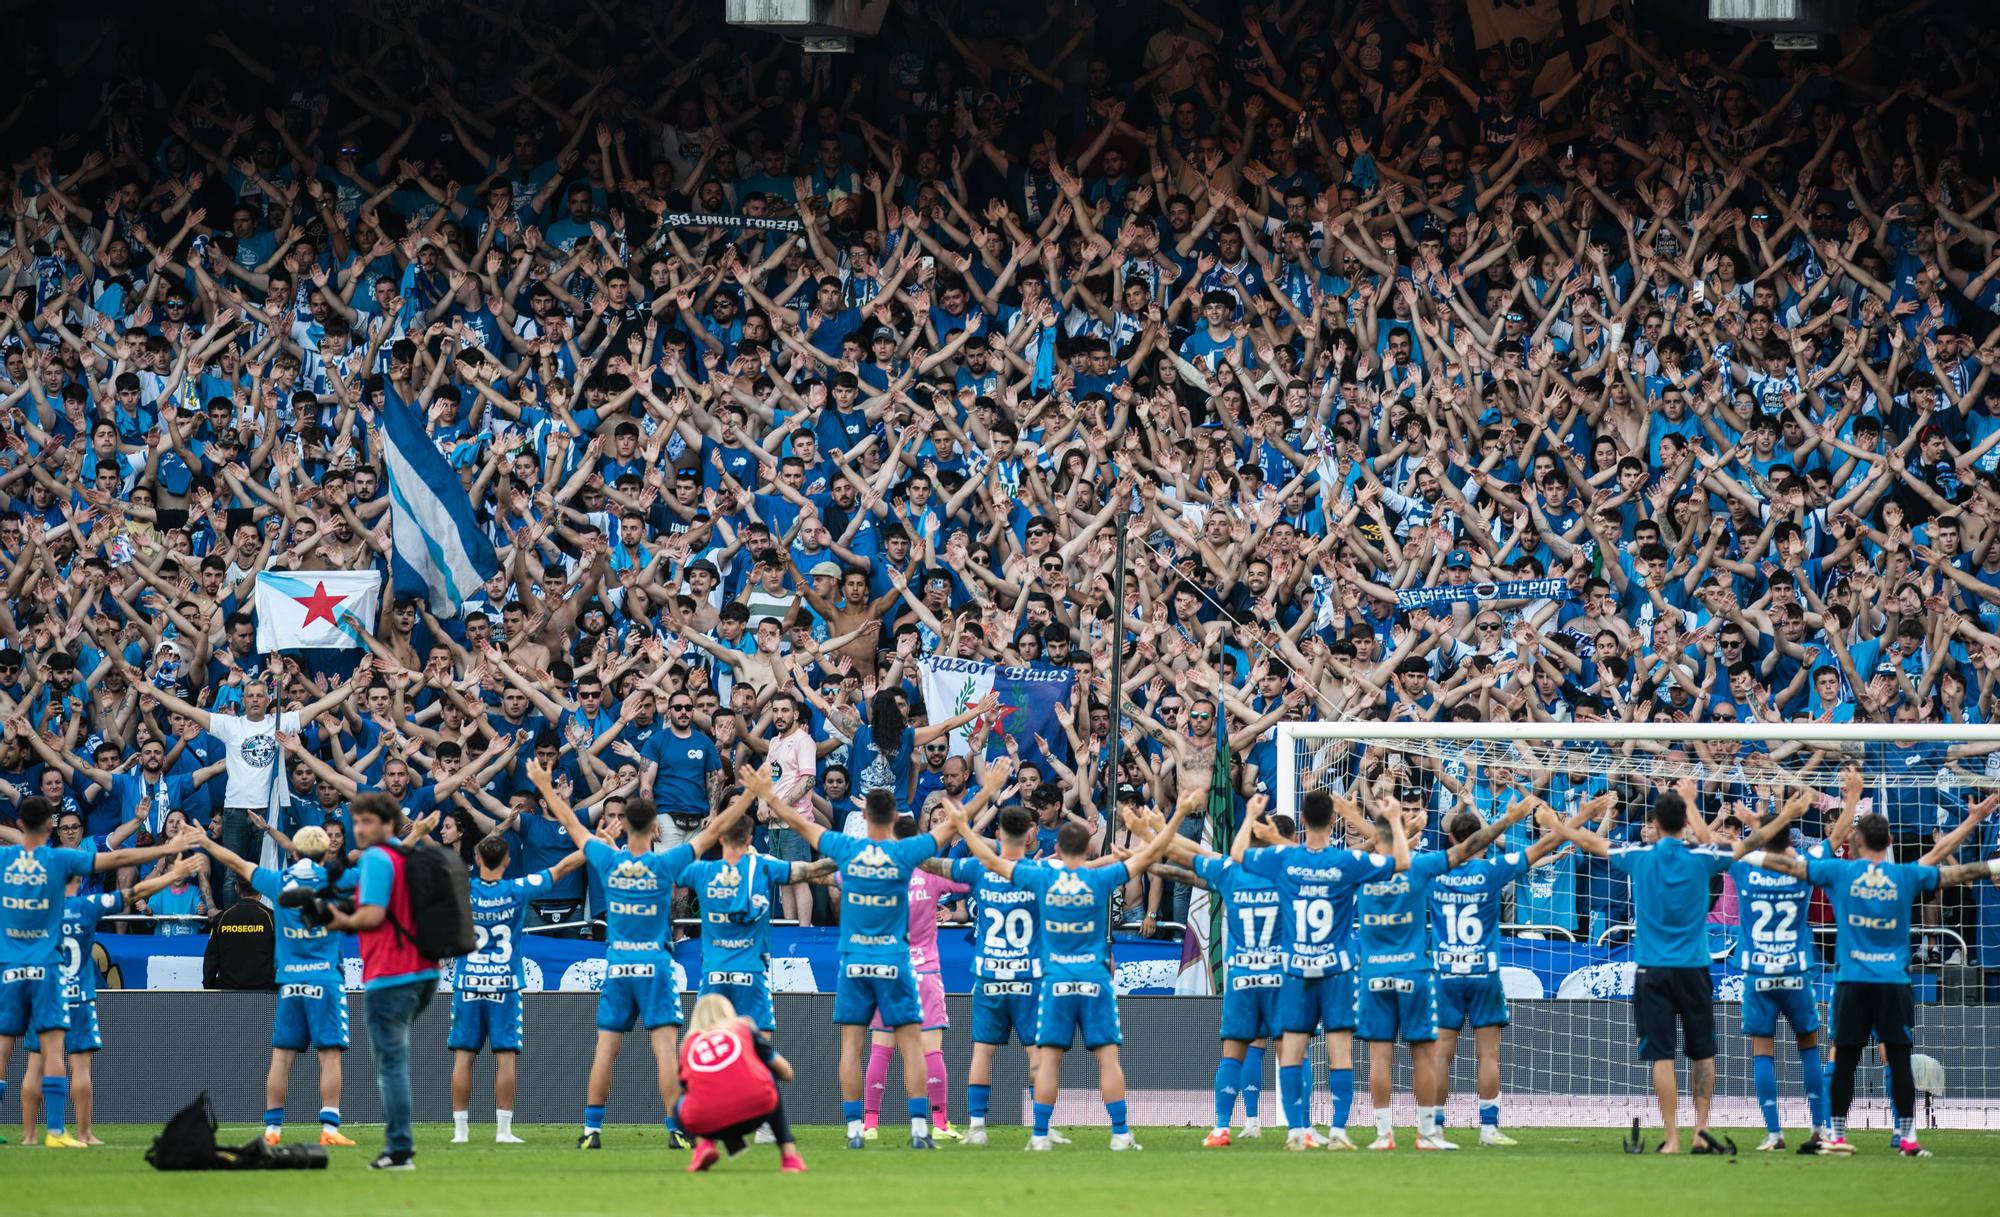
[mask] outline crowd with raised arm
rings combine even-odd
[[[83,88],[26,85],[0,129],[15,177],[0,194],[0,816],[39,792],[109,845],[201,825],[242,858],[313,823],[351,851],[350,798],[386,792],[415,827],[464,852],[498,830],[521,874],[554,867],[573,842],[527,769],[537,763],[585,832],[620,836],[625,799],[656,803],[662,849],[692,837],[727,800],[739,765],[770,766],[785,809],[759,804],[754,842],[784,862],[811,862],[814,832],[845,829],[877,787],[915,817],[985,791],[988,756],[1014,763],[993,804],[1032,812],[1031,857],[1081,822],[1096,852],[1133,846],[1115,804],[1171,806],[1227,753],[1236,807],[1276,791],[1278,722],[1370,720],[1768,724],[1770,744],[1577,751],[1519,767],[1331,748],[1309,758],[1305,787],[1382,785],[1442,845],[1451,816],[1533,798],[1570,817],[1640,752],[1706,766],[1698,816],[1770,819],[1784,796],[1774,772],[1809,769],[1826,792],[1797,826],[1822,837],[1840,760],[1786,740],[1792,722],[1987,723],[2000,696],[2000,257],[1991,28],[1977,5],[1917,0],[1793,53],[1724,26],[1613,18],[1543,65],[1481,47],[1463,6],[1438,0],[890,5],[881,33],[836,56],[710,22],[698,3],[355,3],[292,26],[154,32],[185,54],[149,56],[145,28],[108,23],[83,44],[51,41]],[[500,568],[449,612],[395,584],[354,651],[264,652],[251,607],[266,571],[393,570],[385,417],[409,406],[457,475]],[[921,666],[934,655],[1074,673],[1074,691],[1044,735],[1022,737],[994,707],[925,705]],[[1568,850],[1515,885],[1521,919],[1595,934],[1632,918],[1626,880],[1589,851]],[[1900,849],[1922,851],[1964,816],[1968,785],[2000,762],[1979,747],[1881,744],[1871,774],[1914,756],[1946,775],[1933,792],[1877,791]],[[1188,888],[1134,875],[1124,915],[1174,921]],[[152,896],[193,912],[229,901],[236,876],[218,868]],[[577,870],[537,902],[552,919],[586,919],[603,895]],[[823,888],[784,884],[782,910],[803,922],[833,916]],[[1953,923],[2000,940],[1984,886]],[[1125,705],[1110,705],[1114,634],[1123,618]],[[1963,861],[1994,854],[1991,826],[1958,843]],[[1130,574],[1121,603],[1111,581],[1121,531]]]

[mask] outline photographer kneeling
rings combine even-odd
[[[386,1133],[386,1150],[370,1164],[376,1170],[413,1170],[412,1104],[408,1060],[410,1028],[432,1000],[439,976],[437,961],[420,954],[409,928],[413,923],[404,856],[391,847],[401,811],[386,794],[368,793],[355,798],[350,809],[355,838],[362,849],[359,886],[353,911],[330,905],[327,924],[331,929],[358,934],[362,956],[367,1025],[376,1069]]]

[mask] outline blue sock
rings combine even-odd
[[[662,1119],[663,1127],[670,1133],[680,1133],[681,1131],[676,1115],[670,1113]]]
[[[991,1085],[968,1084],[967,1089],[967,1109],[969,1117],[982,1120],[988,1115]]]
[[[1303,1068],[1297,1065],[1287,1066],[1281,1064],[1278,1070],[1278,1080],[1282,1106],[1288,1125],[1291,1129],[1302,1130],[1307,1127],[1304,1103],[1300,1097],[1303,1086]]]
[[[1479,1118],[1482,1126],[1499,1127],[1500,1105],[1498,1101],[1481,1100],[1479,1106]]]
[[[1800,1064],[1804,1088],[1809,1108],[1809,1116],[1814,1131],[1826,1127],[1828,1107],[1827,1085],[1819,1048],[1800,1049]]]
[[[1232,1121],[1235,1105],[1240,1089],[1240,1081],[1243,1062],[1226,1057],[1219,1059],[1216,1069],[1214,1085],[1215,1127],[1227,1129]]]
[[[1344,1129],[1347,1125],[1354,1097],[1354,1074],[1351,1068],[1329,1070],[1329,1086],[1333,1099],[1333,1115],[1332,1128]]]
[[[0,1078],[0,1103],[4,1103],[8,1085],[4,1078]]]
[[[66,1108],[69,1089],[68,1077],[44,1077],[40,1086],[44,1107],[44,1121],[48,1136],[59,1137],[66,1133]]]
[[[1114,1135],[1123,1135],[1129,1132],[1127,1121],[1127,1103],[1123,1099],[1115,1101],[1107,1101],[1105,1107],[1111,1122],[1112,1131]]]
[[[600,1105],[586,1105],[584,1112],[584,1127],[586,1131],[601,1131],[604,1117],[604,1107]]]
[[[930,1117],[930,1103],[927,1095],[907,1098],[907,1115],[912,1120],[921,1120],[928,1121]]]
[[[1038,1137],[1044,1137],[1048,1135],[1053,1113],[1053,1105],[1035,1102],[1033,1108],[1034,1135]]]
[[[338,1108],[322,1107],[319,1113],[320,1122],[324,1125],[338,1128],[341,1124],[341,1114]]]
[[[1774,1057],[1767,1055],[1755,1055],[1753,1059],[1753,1076],[1754,1092],[1768,1133],[1774,1135],[1781,1133],[1782,1127],[1779,1116],[1778,1095],[1778,1084]]]
[[[1254,1045],[1247,1047],[1241,1069],[1241,1096],[1246,1119],[1258,1119],[1260,1111],[1261,1084],[1264,1073],[1265,1049]]]
[[[862,1121],[865,1116],[865,1100],[843,1100],[842,1104],[843,1114],[843,1120],[849,1122]]]
[[[267,1128],[277,1128],[283,1125],[285,1112],[283,1107],[266,1108],[264,1115],[264,1123]]]

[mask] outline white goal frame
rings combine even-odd
[[[1364,721],[1284,722],[1277,724],[1278,762],[1276,810],[1296,817],[1300,797],[1297,741],[1356,739],[1364,741],[1431,740],[1550,743],[1570,741],[1615,743],[1641,740],[1728,741],[1759,741],[1779,739],[1809,743],[1860,744],[1881,742],[2000,743],[2000,724],[1789,723],[1777,724],[1689,723],[1430,722]]]
[[[1302,742],[1348,741],[1393,746],[1399,741],[1527,742],[1540,749],[1570,741],[1612,744],[1634,741],[1794,741],[1810,744],[1856,745],[1883,742],[1959,744],[2000,742],[2000,724],[1968,725],[1872,723],[1618,723],[1347,721],[1278,723],[1278,763],[1275,810],[1297,817],[1302,794],[1301,779]],[[1550,1111],[1534,1108],[1532,1099],[1514,1104],[1533,1123],[1618,1126],[1631,1117],[1651,1118],[1651,1099],[1639,1094],[1604,1094],[1585,1084],[1586,1095],[1573,1095]],[[1979,1095],[1939,1097],[1934,1109],[1931,1095],[1919,1092],[1919,1126],[2000,1129],[2000,1088],[1989,1085]],[[1750,1127],[1758,1120],[1741,1060],[1730,1062],[1730,1079],[1718,1076],[1717,1119]],[[1607,1046],[1625,1041],[1623,1015],[1589,1024],[1596,1000],[1543,1002],[1561,1012],[1556,1016],[1578,1019]],[[1792,1077],[1789,1047],[1780,1039],[1781,1100],[1790,1126],[1802,1124],[1805,1112]],[[1888,1127],[1886,1099],[1878,1095],[1865,1105],[1858,1092],[1853,1127]],[[1465,1095],[1469,1052],[1461,1048],[1454,1086],[1454,1123],[1462,1124],[1474,1117]],[[1822,789],[1838,782],[1839,766],[1821,767],[1804,780]],[[2000,778],[1960,775],[1962,785],[2000,790]],[[1983,1013],[1994,1008],[1974,1005],[1990,1030],[2000,1037],[2000,1022]],[[1864,1090],[1875,1091],[1873,1068],[1863,1070]],[[1882,781],[1864,773],[1872,793],[1882,793]]]

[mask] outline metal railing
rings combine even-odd
[[[136,925],[154,925],[170,923],[194,923],[207,926],[213,919],[208,915],[201,914],[115,914],[101,918],[99,924]]]
[[[1576,943],[1581,941],[1575,931],[1563,926],[1541,923],[1503,922],[1500,927],[1501,933],[1518,936],[1531,932],[1546,937],[1556,937],[1567,942]]]
[[[1941,926],[1911,926],[1910,935],[1913,940],[1940,939],[1962,951],[1969,951],[1969,944],[1957,931]],[[1615,940],[1631,936],[1636,932],[1635,924],[1627,922],[1610,926],[1596,938],[1595,945],[1608,946]],[[1837,938],[1837,926],[1816,924],[1808,927],[1817,941]],[[1710,922],[1706,923],[1708,929],[1734,929],[1730,923]],[[1733,941],[1724,951],[1710,953],[1717,959],[1731,953],[1736,949]]]

